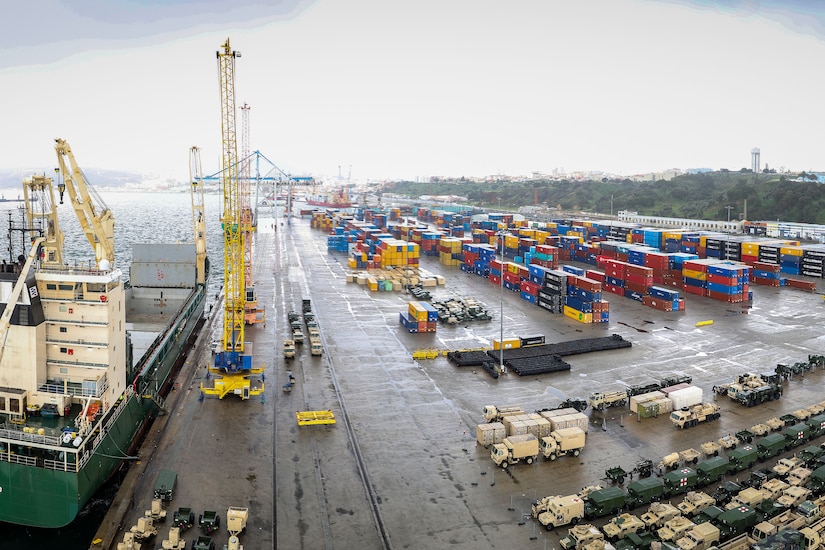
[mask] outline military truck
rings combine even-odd
[[[283,343],[283,354],[286,359],[292,359],[296,357],[296,352],[295,341],[291,339],[286,339]]]
[[[604,540],[604,535],[600,530],[591,524],[583,524],[572,527],[568,531],[568,535],[560,540],[561,548],[566,550],[579,549],[586,544],[596,540]]]
[[[777,503],[788,508],[795,508],[808,499],[811,493],[810,489],[800,486],[790,486],[784,490],[780,496],[776,500]]]
[[[698,475],[695,469],[684,467],[680,469],[666,474],[662,478],[664,486],[663,494],[667,497],[678,494],[686,493],[698,484]]]
[[[144,511],[144,516],[152,519],[156,523],[164,522],[167,515],[167,511],[163,507],[161,498],[154,498],[151,503],[150,509]]]
[[[671,504],[660,502],[653,502],[650,506],[647,512],[641,515],[640,518],[648,529],[657,529],[663,526],[665,522],[675,517],[680,515],[679,509]]]
[[[806,488],[810,489],[814,494],[821,495],[825,490],[825,465],[824,465],[817,468],[813,471],[807,484],[806,483]]]
[[[143,543],[151,540],[156,536],[158,531],[150,517],[139,517],[136,525],[131,526],[129,532],[134,536],[134,540]]]
[[[616,515],[625,507],[625,493],[620,487],[608,487],[603,489],[591,492],[586,498],[584,506],[584,514],[587,519],[597,518],[608,515]]]
[[[681,429],[693,427],[703,422],[715,420],[721,416],[721,407],[714,403],[702,403],[671,412],[670,421]]]
[[[758,489],[763,494],[766,499],[777,499],[790,485],[780,478],[774,478],[763,483]]]
[[[745,445],[728,453],[729,466],[728,470],[728,474],[736,473],[750,468],[757,462],[757,448],[750,445]]]
[[[694,517],[693,520],[697,525],[708,522],[715,524],[716,520],[725,510],[716,505],[711,505],[706,508],[701,512]]]
[[[241,534],[246,528],[249,510],[245,507],[229,507],[227,510],[226,519],[228,533],[235,536]]]
[[[309,341],[310,345],[310,354],[313,356],[321,356],[323,353],[323,346],[320,337],[315,337],[317,336],[310,335]]]
[[[581,450],[585,445],[585,440],[586,434],[578,427],[572,427],[568,428],[564,428],[554,431],[548,436],[541,438],[539,445],[540,453],[546,458],[552,461],[558,457],[570,454],[574,456],[579,456]]]
[[[813,472],[809,469],[802,466],[795,468],[788,474],[787,481],[791,486],[802,486],[806,485],[811,478]]]
[[[794,468],[801,464],[802,461],[800,457],[793,456],[791,457],[780,458],[772,468],[772,470],[780,477],[784,478]]]
[[[745,487],[741,484],[731,480],[726,480],[721,483],[711,496],[715,499],[718,506],[724,506],[737,494]]]
[[[549,531],[555,528],[569,524],[576,524],[585,516],[584,501],[580,498],[578,494],[574,494],[555,498],[546,503],[546,510],[538,515],[538,521],[542,525]]]
[[[173,498],[177,473],[170,470],[160,470],[154,487],[153,497],[161,500],[165,502],[170,502]]]
[[[602,410],[612,407],[623,406],[627,403],[628,398],[628,394],[626,390],[617,390],[619,391],[599,392],[593,392],[589,397],[589,404],[593,409]]]
[[[614,542],[624,537],[629,533],[636,533],[643,530],[646,525],[637,516],[627,513],[623,513],[618,516],[614,517],[601,528],[607,540]]]
[[[532,434],[526,434],[512,436],[505,438],[502,443],[494,444],[491,449],[491,459],[499,466],[506,469],[509,465],[518,463],[523,459],[527,464],[531,464],[538,458],[539,450],[539,443],[537,438]]]
[[[705,460],[697,464],[696,468],[699,484],[703,486],[713,482],[720,481],[727,472],[729,464],[728,459],[716,456]]]
[[[677,541],[685,535],[689,531],[697,525],[686,517],[680,515],[669,520],[660,528],[656,532],[658,539],[664,542],[673,542]]]
[[[783,433],[773,433],[761,438],[757,442],[758,455],[760,462],[779,455],[784,451],[786,442]]]
[[[699,513],[709,506],[716,504],[716,500],[705,492],[697,491],[689,491],[682,502],[678,503],[677,506],[681,513],[688,517],[692,517]]]
[[[616,543],[615,550],[650,550],[653,544],[658,541],[655,533],[644,531],[641,532],[629,533]]]
[[[803,465],[810,468],[818,466],[818,459],[825,454],[825,449],[820,446],[814,445],[810,445],[799,451],[798,455]]]
[[[783,529],[772,535],[760,541],[756,541],[751,547],[754,550],[779,550],[812,549],[821,548],[822,541],[819,533],[810,528],[804,528],[800,530],[790,529]]]
[[[496,422],[501,422],[506,416],[521,415],[525,414],[525,413],[521,406],[515,405],[507,406],[498,408],[498,407],[491,405],[483,407],[483,414],[485,422],[489,423]]]
[[[661,498],[664,492],[664,484],[663,479],[652,477],[650,478],[644,478],[633,482],[628,485],[625,500],[626,507],[630,509],[657,501]]]
[[[682,550],[706,550],[720,541],[720,530],[716,526],[709,522],[701,524],[697,525],[689,531],[681,538],[677,542],[678,547]]]
[[[752,488],[746,488],[741,490],[738,494],[733,497],[729,503],[725,505],[726,510],[730,510],[741,506],[750,507],[754,507],[766,499],[766,494],[761,491],[763,490]]]
[[[532,513],[532,517],[537,519],[539,515],[547,510],[550,503],[556,499],[562,498],[562,495],[551,495],[549,496],[543,497],[533,502],[531,508]]]
[[[741,504],[740,506],[727,510],[716,518],[716,525],[719,529],[720,533],[720,540],[725,541],[748,531],[757,523],[757,513],[751,508]]]
[[[171,527],[169,531],[168,538],[161,542],[161,550],[185,550],[186,546],[186,542],[180,535],[180,529],[177,527]]]
[[[811,426],[805,423],[797,423],[782,430],[781,432],[785,439],[785,450],[805,444],[810,438],[812,431]]]

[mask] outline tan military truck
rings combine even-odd
[[[663,526],[665,522],[681,514],[679,509],[671,504],[662,502],[654,502],[649,505],[648,511],[643,514],[640,518],[648,529],[653,530],[657,529]]]
[[[537,459],[539,452],[539,440],[532,434],[526,434],[507,437],[501,443],[493,445],[491,449],[491,459],[499,466],[506,469],[510,464],[515,464],[524,459],[527,464],[531,464]]]
[[[584,518],[584,501],[576,494],[553,498],[546,505],[546,511],[542,512],[538,517],[539,523],[549,531],[562,526],[577,522]]]
[[[788,457],[779,459],[775,465],[771,468],[773,472],[776,472],[780,477],[785,478],[790,471],[796,467],[801,463],[801,458],[794,456]]]
[[[283,351],[285,359],[291,359],[296,356],[296,352],[295,341],[291,339],[286,339],[283,343]]]
[[[574,456],[578,456],[585,445],[585,441],[586,435],[582,429],[578,427],[572,427],[568,428],[564,428],[554,431],[548,436],[541,438],[540,443],[540,453],[546,458],[552,461],[561,456],[571,454]]]
[[[716,500],[705,492],[697,491],[689,491],[686,495],[683,501],[677,504],[677,507],[684,516],[692,517],[698,514],[706,508],[716,504]]]
[[[608,541],[614,542],[625,537],[628,533],[637,533],[645,528],[644,522],[638,517],[632,514],[627,513],[623,513],[618,516],[614,517],[606,524],[602,527],[605,537]]]
[[[676,542],[681,538],[696,525],[690,519],[680,515],[668,520],[662,527],[657,530],[656,534],[660,541],[665,542]]]
[[[776,503],[793,509],[806,500],[811,494],[810,490],[801,486],[791,486],[783,490],[782,495],[775,499]]]
[[[319,337],[310,336],[309,340],[310,346],[310,354],[313,356],[321,356],[323,353],[323,346]]]
[[[720,530],[710,522],[706,522],[697,525],[676,542],[681,550],[706,550],[720,541]]]
[[[585,545],[596,540],[604,540],[604,535],[600,530],[591,524],[581,524],[574,527],[568,530],[568,535],[560,540],[561,548],[567,550],[579,550]]]
[[[789,486],[789,484],[778,478],[774,478],[763,483],[759,489],[763,494],[765,499],[769,499],[776,500]]]
[[[762,490],[751,487],[740,490],[738,494],[734,496],[730,502],[725,507],[726,510],[730,510],[742,506],[750,507],[752,508],[757,506],[764,500],[769,497]]]
[[[786,479],[789,485],[794,486],[805,486],[810,480],[813,472],[811,469],[799,466],[789,472],[788,476]]]
[[[487,405],[482,410],[484,419],[486,423],[497,422],[501,422],[506,416],[521,415],[525,414],[525,412],[521,406],[513,405],[501,407],[497,407],[492,405]]]

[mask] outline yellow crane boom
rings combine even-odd
[[[77,217],[84,233],[94,250],[98,268],[108,269],[114,266],[115,257],[114,252],[114,215],[89,183],[87,179],[77,164],[69,144],[64,139],[56,138],[55,145],[60,171]],[[63,204],[63,193],[61,189],[60,194],[60,203]],[[102,260],[106,260],[108,264],[101,265]]]

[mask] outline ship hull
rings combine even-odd
[[[156,413],[165,388],[169,387],[190,346],[190,339],[202,320],[205,300],[205,287],[197,287],[180,310],[137,365],[138,374],[117,405],[110,409],[101,424],[107,426],[100,442],[79,468],[70,462],[63,470],[54,467],[45,469],[42,463],[18,463],[13,452],[0,461],[0,521],[21,525],[45,528],[58,528],[70,524],[97,490],[110,479],[114,472],[128,460],[126,453],[135,446],[137,440]]]

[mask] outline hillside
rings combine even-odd
[[[489,182],[479,183],[464,181],[416,183],[412,182],[397,182],[385,185],[381,191],[418,197],[422,195],[457,195],[467,197],[469,205],[511,209],[536,203],[557,206],[564,210],[605,213],[629,210],[644,215],[723,220],[728,219],[727,206],[731,206],[729,219],[736,219],[743,211],[747,200],[747,219],[752,220],[780,220],[791,222],[825,224],[825,186],[813,181],[791,181],[791,176],[772,174],[754,174],[750,171],[730,172],[723,171],[679,176],[669,181],[643,182],[623,181],[559,181],[537,180],[521,182]],[[799,177],[809,179],[804,173]]]

